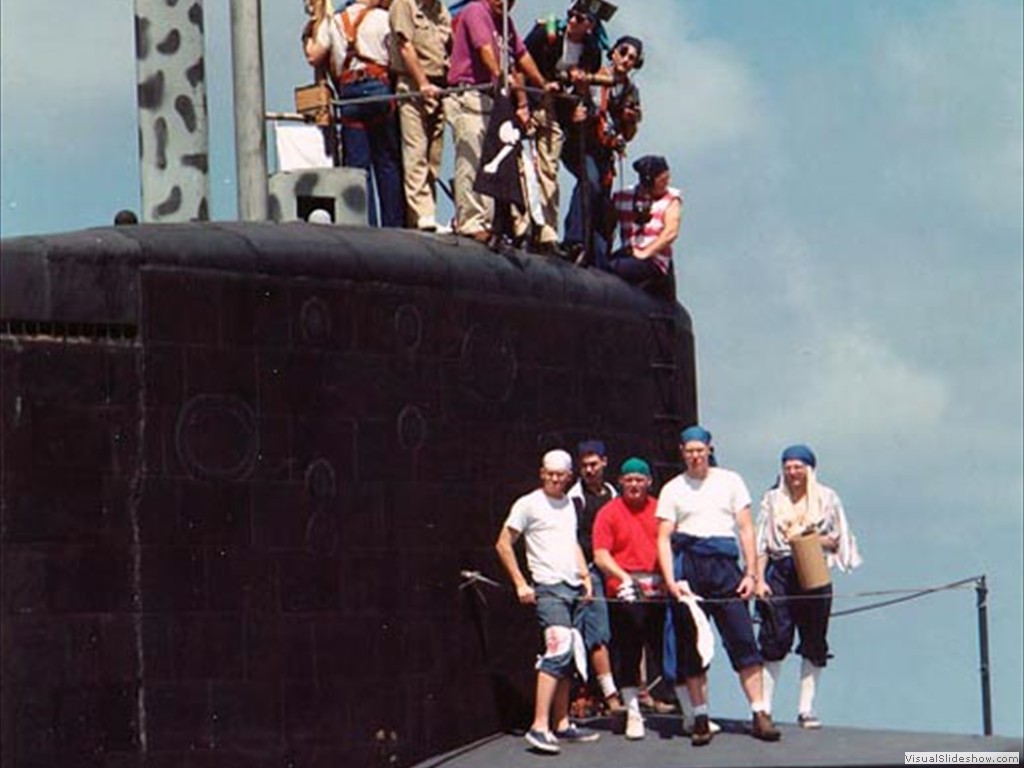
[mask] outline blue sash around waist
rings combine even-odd
[[[740,553],[736,539],[730,536],[699,537],[683,533],[672,533],[671,538],[672,549],[677,552],[684,551],[690,554],[704,556],[723,556],[733,558],[739,558]]]

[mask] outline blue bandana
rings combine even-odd
[[[691,441],[698,441],[710,446],[712,440],[712,436],[710,432],[698,425],[694,425],[683,430],[680,435],[680,443],[684,444]]]
[[[816,468],[816,457],[814,453],[808,446],[802,444],[798,444],[787,447],[783,452],[781,456],[781,464],[791,460],[797,460],[812,468]]]
[[[577,455],[580,457],[590,454],[595,454],[604,458],[607,454],[606,448],[603,442],[599,440],[587,440],[580,443],[577,448]]]

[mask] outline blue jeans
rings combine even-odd
[[[379,199],[380,215],[380,225],[386,227],[403,227],[405,220],[405,207],[401,161],[401,147],[395,115],[390,113],[381,118],[367,123],[365,127],[342,124],[342,154],[344,167],[364,168],[367,172],[367,193],[369,220],[371,226],[378,226],[377,207],[375,197]]]
[[[585,240],[585,221],[590,220],[592,233],[592,264],[605,271],[609,269],[607,256],[609,246],[604,234],[610,205],[607,192],[602,188],[601,180],[608,170],[608,161],[592,154],[587,154],[584,159],[582,173],[578,163],[568,163],[566,168],[577,178],[564,224],[564,242],[568,244],[583,244]],[[586,217],[583,215],[586,206]]]
[[[651,280],[665,277],[653,259],[647,259],[643,260],[635,258],[631,254],[620,249],[612,255],[608,269],[630,284],[639,284]]]

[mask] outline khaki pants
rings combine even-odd
[[[481,160],[484,139],[494,100],[489,94],[472,91],[446,96],[445,108],[446,118],[452,127],[455,145],[455,162],[454,189],[456,216],[456,231],[461,234],[470,235],[489,230],[493,219],[493,200],[474,191],[473,187]]]
[[[558,220],[559,198],[558,176],[560,165],[560,158],[565,139],[563,130],[550,106],[541,106],[531,112],[531,129],[533,133],[537,166],[536,170],[541,201],[543,224],[536,233],[535,239],[537,243],[556,243],[558,239]],[[528,232],[532,223],[528,213],[516,210],[514,227],[516,235],[520,236]],[[524,198],[529,206],[528,192],[524,181]],[[522,162],[526,162],[525,155]]]
[[[398,114],[401,133],[404,190],[407,207],[407,224],[416,228],[421,222],[436,221],[436,184],[440,171],[444,132],[444,110],[442,102],[436,99],[412,98],[399,101]],[[413,80],[405,76],[399,76],[395,93],[404,94],[417,91]]]

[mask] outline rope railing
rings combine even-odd
[[[466,84],[439,89],[436,95],[428,95],[418,91],[400,92],[349,98],[331,98],[330,102],[333,107],[348,105],[361,105],[392,101],[408,101],[457,95],[468,92],[478,92],[493,91],[496,86],[492,83],[486,84]],[[581,101],[585,97],[575,94],[547,90],[530,86],[515,86],[513,90],[520,90],[534,95],[547,96],[572,101]],[[269,121],[289,121],[302,122],[311,121],[311,118],[299,112],[289,111],[265,111],[264,118]]]
[[[800,600],[843,599],[859,599],[874,597],[897,596],[886,600],[830,613],[831,619],[888,607],[941,592],[974,589],[977,596],[977,609],[981,686],[983,735],[989,736],[993,734],[992,718],[987,609],[988,591],[986,575],[979,575],[962,579],[946,584],[920,588],[899,588],[846,593],[781,596],[771,596],[757,599],[772,603]],[[479,586],[486,585],[510,593],[509,587],[474,570],[464,570],[459,573],[463,580],[458,589],[474,588],[474,592],[486,603]],[[594,596],[593,600],[609,603],[654,604],[676,602],[672,597],[658,597],[629,601],[603,596]],[[751,598],[737,597],[723,598],[697,598],[704,604],[748,603]],[[558,600],[561,598],[541,596],[538,600]]]
[[[857,599],[895,595],[901,596],[894,599],[859,607],[830,613],[830,617],[839,617],[909,601],[937,592],[975,588],[982,576],[976,576],[943,585],[913,588],[900,588],[843,593],[773,596],[757,599],[772,603],[794,602],[804,600],[845,599]],[[478,583],[508,591],[508,587],[476,571],[463,570],[460,574],[463,579],[460,590]],[[668,596],[648,597],[632,601],[628,601],[617,598],[595,595],[590,599],[607,603],[669,603],[677,601]],[[727,597],[723,598],[710,598],[698,596],[699,601],[710,605],[749,601],[754,598]],[[560,599],[552,597],[543,599]]]

